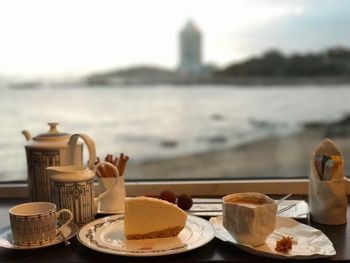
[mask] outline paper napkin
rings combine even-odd
[[[311,218],[313,221],[324,224],[333,225],[345,224],[347,221],[347,207],[346,184],[347,180],[344,174],[344,162],[343,157],[340,151],[331,139],[325,139],[312,155],[311,164],[311,169],[309,185],[309,206]]]

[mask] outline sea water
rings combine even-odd
[[[197,86],[173,86],[169,85],[112,87],[100,86],[87,87],[81,84],[76,85],[50,85],[27,88],[17,88],[6,86],[0,88],[0,161],[0,181],[24,180],[26,176],[25,139],[21,132],[25,128],[35,135],[48,131],[47,122],[60,122],[59,130],[71,133],[80,132],[88,134],[96,143],[97,155],[104,157],[107,153],[118,154],[123,152],[131,157],[133,162],[162,159],[222,149],[274,135],[287,135],[300,131],[306,122],[330,122],[339,120],[350,112],[350,85],[336,85],[273,86],[269,87],[249,86],[217,86],[213,85]],[[83,154],[87,157],[87,150]]]

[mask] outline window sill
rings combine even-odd
[[[168,181],[146,182],[126,182],[126,192],[128,196],[135,196],[149,194],[158,194],[165,189],[170,190],[179,195],[184,193],[193,196],[206,196],[210,197],[217,196],[222,196],[230,193],[239,192],[259,192],[272,195],[280,195],[290,193],[298,195],[308,195],[308,179],[295,179],[265,180],[235,180],[195,181]],[[0,184],[0,198],[26,198],[28,194],[27,184]],[[350,195],[350,182],[348,179],[347,184],[347,194]]]

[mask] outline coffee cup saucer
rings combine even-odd
[[[124,214],[124,209],[115,211],[107,211],[99,209],[98,209],[97,213],[99,214],[106,215],[120,214]]]
[[[0,247],[11,249],[36,249],[54,245],[58,244],[63,242],[63,239],[59,236],[61,235],[57,235],[54,240],[48,243],[43,244],[39,245],[17,245],[13,243],[13,239],[12,235],[11,226],[7,226],[1,229],[0,230]],[[70,224],[62,228],[63,235],[65,236],[67,240],[71,238],[77,234],[78,230],[79,230],[77,225],[73,223],[70,223]]]

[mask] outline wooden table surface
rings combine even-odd
[[[253,255],[243,251],[229,244],[215,238],[209,243],[204,246],[194,250],[183,253],[173,255],[153,257],[126,257],[107,254],[91,250],[83,245],[75,237],[71,239],[71,245],[67,247],[62,243],[52,246],[44,248],[27,250],[16,250],[0,248],[0,262],[104,262],[183,262],[281,262],[281,260],[271,260],[273,259]],[[324,232],[333,243],[337,254],[324,260],[326,262],[350,262],[350,226],[346,225],[334,226],[321,225],[308,221],[304,222]],[[4,199],[0,201],[0,228],[8,226],[9,222],[8,209],[14,205],[25,202],[27,200],[14,200]],[[348,220],[350,212],[350,207],[348,210]],[[322,262],[319,259],[314,262]],[[312,262],[309,260],[302,260],[308,262]],[[289,260],[285,262],[293,262]]]

